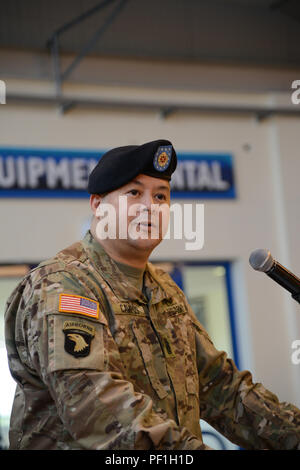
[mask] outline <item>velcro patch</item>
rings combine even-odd
[[[90,354],[90,350],[91,342],[95,335],[95,328],[90,325],[75,321],[65,321],[63,327],[63,331],[65,334],[65,351],[72,355],[76,358],[85,357]]]
[[[59,297],[59,311],[67,313],[76,313],[93,318],[98,319],[99,315],[99,304],[97,301],[84,297],[77,295],[66,294],[62,293]]]
[[[161,334],[161,337],[165,354],[167,358],[175,358],[176,356],[176,354],[175,354],[171,343],[167,335],[165,334]]]

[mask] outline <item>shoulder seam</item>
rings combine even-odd
[[[72,273],[68,268],[70,263],[66,263],[65,266],[62,267],[53,271],[46,272],[45,274],[44,274],[38,279],[39,281],[50,275],[55,274],[61,272],[65,272],[71,275],[72,275]],[[76,268],[80,269],[79,265],[78,267],[77,265]],[[44,268],[43,267],[42,265],[40,269]],[[83,264],[80,260],[79,262],[82,264]],[[52,264],[48,265],[51,266],[51,265]],[[53,264],[55,264],[54,262]]]

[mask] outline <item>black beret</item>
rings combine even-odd
[[[145,174],[154,177],[170,181],[172,173],[175,171],[177,164],[177,158],[176,153],[171,142],[167,140],[156,140],[140,145],[133,145],[120,147],[110,150],[103,155],[89,176],[88,187],[89,194],[103,194],[114,190],[128,183],[139,174]]]

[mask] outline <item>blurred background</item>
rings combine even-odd
[[[142,143],[161,138],[171,140],[178,154],[178,165],[172,184],[173,201],[181,207],[190,202],[195,212],[191,215],[192,231],[201,231],[196,216],[197,204],[204,204],[204,246],[200,249],[188,250],[184,239],[165,239],[151,256],[151,262],[161,264],[185,292],[198,318],[205,326],[219,349],[227,351],[241,369],[252,370],[254,381],[261,382],[283,401],[289,401],[300,407],[300,366],[292,362],[292,342],[300,338],[300,306],[280,287],[263,274],[254,271],[247,262],[253,249],[267,248],[278,261],[296,274],[300,275],[300,251],[298,246],[300,229],[299,205],[300,73],[300,2],[295,0],[111,0],[98,2],[94,0],[11,0],[2,2],[0,20],[0,333],[0,361],[1,379],[0,398],[1,448],[8,447],[8,426],[15,385],[8,372],[4,335],[5,304],[11,292],[28,270],[84,236],[90,222],[89,197],[85,190],[88,174],[105,151],[116,146]],[[229,449],[236,448],[203,422],[206,442],[214,448]]]

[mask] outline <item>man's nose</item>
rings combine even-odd
[[[154,197],[151,192],[144,192],[141,202],[147,209],[149,212],[151,209],[151,205],[155,204]]]

